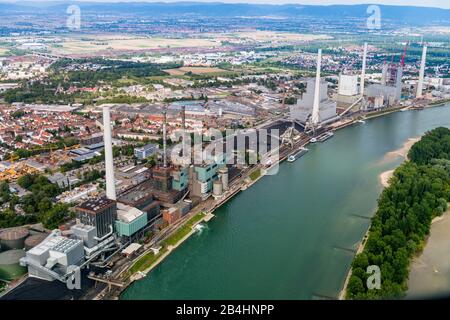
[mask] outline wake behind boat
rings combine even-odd
[[[309,149],[302,147],[297,153],[289,155],[288,159],[287,161],[291,163],[295,162],[295,161],[303,156],[307,153],[308,153]]]

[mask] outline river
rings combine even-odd
[[[450,127],[450,105],[417,111],[399,112],[366,121],[366,124],[357,124],[336,132],[335,137],[323,143],[309,146],[310,152],[294,163],[283,163],[277,175],[265,177],[215,212],[216,217],[200,232],[196,233],[169,256],[145,278],[132,284],[122,295],[121,299],[307,299],[337,298],[344,282],[356,249],[370,224],[370,218],[375,212],[379,195],[382,189],[379,178],[382,172],[397,167],[404,159],[400,157],[386,157],[387,153],[400,148],[408,139],[417,137],[438,126]]]

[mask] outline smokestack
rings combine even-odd
[[[315,85],[314,100],[313,104],[312,117],[311,119],[314,126],[318,125],[319,121],[319,114],[320,94],[321,72],[321,70],[322,50],[320,48],[318,51],[317,63],[316,80]]]
[[[361,82],[360,86],[361,96],[362,98],[364,97],[365,81],[366,71],[367,57],[368,45],[366,42],[364,45],[363,61],[362,64]]]
[[[114,173],[113,155],[112,146],[111,121],[110,114],[110,107],[103,107],[103,115],[104,137],[105,162],[106,180],[106,192],[107,198],[112,200],[116,200],[116,195]]]
[[[164,120],[163,121],[163,165],[165,169],[167,166],[166,146],[166,138],[167,140],[166,131],[167,115],[167,111],[166,106],[163,111]]]
[[[381,83],[382,85],[386,85],[387,83],[387,75],[389,66],[388,65],[386,61],[385,60],[383,65],[382,72],[382,76]]]
[[[423,84],[424,80],[426,63],[427,51],[427,46],[424,46],[423,49],[421,65],[419,76],[418,86],[417,89],[416,98],[419,98],[423,96]]]

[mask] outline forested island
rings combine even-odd
[[[429,132],[418,142],[413,145],[408,155],[409,160],[396,169],[388,187],[382,193],[378,201],[378,209],[372,221],[367,242],[362,253],[357,255],[352,264],[352,273],[347,286],[347,299],[388,299],[404,297],[407,290],[407,283],[410,263],[413,257],[422,251],[426,238],[429,234],[431,223],[434,218],[443,214],[447,209],[447,205],[450,200],[450,129],[440,127]],[[378,266],[381,272],[381,288],[369,290],[367,286],[367,279],[372,275],[366,272],[368,267],[373,265]]]

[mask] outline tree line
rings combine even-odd
[[[356,256],[352,264],[352,273],[347,288],[347,299],[382,299],[403,298],[407,289],[407,283],[411,258],[423,249],[425,238],[429,235],[432,219],[443,214],[447,209],[447,204],[450,200],[450,130],[446,128],[438,128],[429,132],[418,142],[411,149],[408,156],[409,160],[396,169],[388,187],[382,193],[378,201],[378,209],[372,221],[368,239],[363,252]],[[381,288],[369,290],[367,286],[367,280],[372,275],[367,273],[367,268],[374,265],[379,266],[381,273]]]

